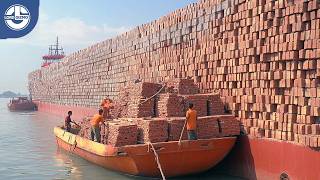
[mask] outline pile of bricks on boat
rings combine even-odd
[[[169,82],[164,85],[153,83],[147,83],[143,82],[135,83],[123,88],[123,92],[120,93],[125,96],[120,96],[115,101],[116,110],[112,111],[115,120],[106,122],[106,126],[102,126],[101,142],[105,144],[111,144],[115,146],[130,145],[140,143],[178,141],[185,122],[185,115],[187,108],[187,104],[190,102],[194,103],[195,109],[198,113],[197,128],[198,139],[205,139],[217,137],[239,135],[240,131],[239,121],[232,115],[224,115],[224,106],[218,94],[198,94],[199,91],[191,79],[178,80],[174,79],[175,84]],[[134,108],[130,106],[125,106],[121,107],[121,111],[126,113],[119,113],[117,103],[135,105],[139,107],[135,102],[142,102],[143,108]],[[88,137],[89,130],[87,118],[80,125],[84,125],[83,131],[80,131],[80,135],[84,137]],[[187,139],[186,128],[181,139]],[[192,95],[186,95],[187,91],[193,93]],[[183,95],[177,93],[183,91]],[[188,88],[192,90],[183,90]],[[122,117],[119,115],[125,115]]]
[[[320,70],[320,0],[249,0],[201,0],[197,3],[191,4],[156,20],[137,27],[114,38],[106,40],[67,56],[62,63],[57,63],[33,72],[29,76],[29,86],[33,98],[43,102],[90,107],[96,107],[104,96],[113,97],[117,96],[122,85],[135,79],[150,82],[158,82],[175,77],[193,77],[202,94],[218,90],[231,111],[241,122],[244,126],[243,131],[252,137],[270,138],[285,141],[290,141],[307,146],[320,147],[319,119],[320,115],[320,90],[319,86]]]

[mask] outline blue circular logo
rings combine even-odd
[[[29,10],[24,6],[19,4],[15,4],[11,6],[6,10],[4,17],[5,22],[8,27],[13,30],[18,31],[25,29],[29,24],[31,19],[31,16]]]

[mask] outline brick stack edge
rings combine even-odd
[[[320,70],[320,2],[316,0],[305,1],[301,0],[284,1],[262,0],[247,1],[243,0],[203,0],[175,11],[159,19],[137,27],[126,33],[94,45],[67,56],[62,62],[35,71],[29,74],[29,86],[33,99],[50,103],[91,107],[96,107],[104,96],[116,97],[121,87],[127,83],[137,79],[148,82],[162,82],[174,77],[183,78],[192,77],[202,93],[218,90],[223,98],[224,102],[244,126],[243,130],[250,136],[276,139],[293,142],[307,146],[320,147],[320,133],[318,129],[320,112],[320,90],[319,86]]]

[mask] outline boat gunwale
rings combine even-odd
[[[60,128],[63,132],[63,136],[62,134],[63,137],[65,133],[69,133],[70,135],[75,136],[75,144],[66,141],[62,138],[58,136],[55,134],[56,138],[58,138],[66,143],[71,146],[75,146],[75,148],[78,148],[83,150],[89,153],[94,154],[101,157],[118,157],[129,156],[128,154],[124,155],[120,155],[120,153],[127,153],[126,150],[131,149],[141,148],[145,148],[148,150],[141,153],[134,153],[135,156],[144,156],[150,154],[151,150],[149,153],[148,149],[150,149],[149,144],[143,144],[127,145],[118,147],[106,144],[102,144],[80,136],[81,135],[74,134],[66,131],[62,128],[58,126],[54,128]],[[104,148],[111,148],[115,151],[113,152],[115,153],[102,155],[81,147],[77,146],[77,144],[76,139],[79,138],[89,142],[98,144],[100,146],[104,146]],[[206,139],[190,140],[184,140],[180,141],[181,145],[177,145],[180,147],[183,147],[183,144],[190,143],[200,144],[203,143],[209,143],[215,140],[216,140],[236,139],[238,137],[236,136],[229,136],[227,137],[222,137]],[[164,154],[168,154],[185,152],[196,151],[209,151],[215,149],[219,149],[219,147],[215,146],[216,147],[204,148],[202,150],[199,144],[198,148],[180,148],[179,151],[175,150],[165,151],[158,151],[159,153]],[[151,144],[156,148],[160,146],[171,145],[175,145],[179,143],[179,141],[170,141],[166,142],[156,142]]]

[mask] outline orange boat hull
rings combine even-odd
[[[55,129],[55,132],[58,146],[69,152],[76,154],[85,159],[108,169],[128,174],[134,175],[154,177],[161,177],[151,146],[147,144],[124,146],[119,148],[108,145],[103,145],[75,135]],[[199,173],[207,170],[211,168],[221,161],[225,157],[235,144],[236,137],[228,137],[224,138],[218,138],[193,141],[182,141],[180,146],[177,141],[157,143],[152,143],[159,156],[160,163],[165,176],[168,177],[185,175]],[[64,137],[60,137],[62,133]],[[76,143],[78,141],[81,143]]]

